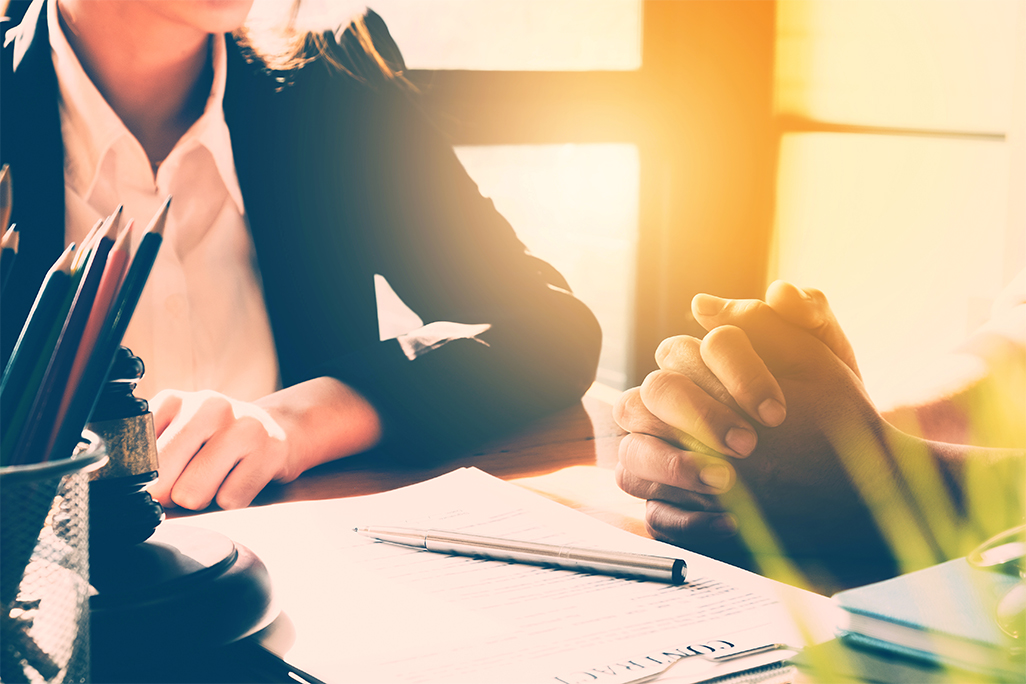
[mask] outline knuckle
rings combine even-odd
[[[720,420],[719,404],[713,401],[707,402],[698,402],[691,407],[692,415],[695,427],[714,431]]]
[[[821,290],[813,288],[802,288],[802,291],[817,305],[821,307],[827,306],[828,302],[826,295]]]
[[[701,343],[701,352],[705,355],[710,352],[717,353],[724,351],[728,351],[737,347],[739,343],[743,343],[747,336],[742,329],[736,326],[727,324],[717,327],[711,330],[703,339]]]
[[[650,487],[648,482],[630,472],[619,463],[614,472],[614,476],[618,487],[626,493],[632,496],[643,499],[648,498]]]
[[[640,397],[643,403],[647,406],[655,401],[659,401],[666,393],[671,391],[678,374],[671,371],[661,370],[657,370],[648,374],[642,384],[640,390]]]
[[[647,459],[643,443],[649,438],[636,434],[628,434],[621,439],[618,455],[620,463],[628,470]]]
[[[201,413],[209,416],[217,422],[222,424],[231,419],[234,415],[232,405],[223,395],[210,391],[201,391],[197,397],[197,414]]]
[[[671,474],[668,483],[680,489],[692,490],[697,480],[697,472],[698,464],[693,456],[690,452],[678,451],[674,451],[668,465]]]
[[[679,488],[687,488],[688,472],[686,465],[687,459],[677,450],[667,444],[652,465],[658,469],[657,482]]]
[[[700,340],[692,336],[680,335],[663,340],[656,352],[656,361],[661,369],[682,372],[687,372],[695,366],[696,359],[700,359],[699,349],[701,344]]]
[[[615,422],[622,428],[626,430],[631,430],[630,425],[634,416],[638,409],[638,405],[641,401],[640,392],[640,388],[636,387],[623,392],[617,400],[612,409],[612,415]]]
[[[676,348],[679,344],[680,335],[662,340],[658,346],[655,353],[655,360],[661,367],[665,361],[673,357],[676,352]]]
[[[742,402],[747,398],[755,398],[761,396],[765,391],[765,383],[761,375],[756,371],[739,372],[733,379],[733,390],[732,394],[737,397]]]
[[[682,511],[662,502],[650,501],[646,507],[646,525],[653,537],[666,539],[675,540],[688,532],[690,516],[687,512]]]

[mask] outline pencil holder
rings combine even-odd
[[[89,499],[88,472],[102,466],[106,459],[103,441],[88,430],[73,457],[60,460],[0,468],[0,602],[0,680],[7,683],[24,682],[85,682],[89,680]]]
[[[163,507],[145,490],[157,480],[157,456],[153,417],[146,401],[135,397],[132,391],[145,372],[143,362],[124,346],[117,350],[109,375],[109,379],[98,400],[88,427],[102,438],[106,445],[108,460],[107,465],[91,474],[91,545],[94,556],[142,542],[149,538],[165,517]]]

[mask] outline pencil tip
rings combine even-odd
[[[123,229],[121,229],[117,237],[114,248],[126,248],[130,241],[130,237],[134,223],[134,219],[130,218],[127,222]]]
[[[65,273],[70,273],[76,252],[78,246],[73,242],[68,245],[63,253],[54,266],[54,270],[62,271]]]
[[[162,236],[165,228],[171,200],[171,196],[169,194],[161,206],[157,213],[151,221],[147,228],[147,233],[155,233]]]
[[[120,225],[122,214],[123,209],[123,205],[119,204],[116,208],[113,214],[113,230],[116,234],[120,229]]]
[[[0,170],[0,222],[2,222],[0,229],[7,231],[7,224],[10,219],[12,207],[12,183],[8,165],[4,164]]]
[[[0,246],[3,249],[17,249],[19,234],[16,228],[16,224],[12,224],[3,234],[2,238],[0,238]]]
[[[104,220],[104,224],[99,235],[102,237],[113,239],[117,234],[119,222],[120,211],[116,211]]]

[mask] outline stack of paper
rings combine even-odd
[[[295,666],[328,682],[548,682],[552,684],[624,684],[658,672],[679,659],[666,681],[698,681],[783,660],[794,651],[781,650],[719,663],[706,655],[779,642],[794,648],[832,638],[837,619],[836,609],[828,598],[798,590],[698,555],[625,532],[474,469],[461,469],[430,481],[373,496],[276,505],[190,517],[187,523],[219,531],[253,550],[269,567],[276,597],[286,617],[266,645]],[[451,530],[514,539],[680,557],[688,562],[687,583],[679,586],[432,553],[374,541],[353,532],[354,527],[394,525]],[[282,639],[282,625],[294,625],[294,639]]]

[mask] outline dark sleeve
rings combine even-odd
[[[378,271],[425,324],[441,321],[490,327],[474,337],[448,340],[411,360],[394,339],[329,362],[322,370],[355,388],[374,404],[383,418],[385,447],[404,460],[435,459],[578,400],[594,379],[602,334],[591,311],[570,293],[567,283],[553,267],[528,253],[511,227],[469,177],[447,141],[420,111],[414,95],[392,83],[378,87],[374,106],[365,113],[367,160],[361,176],[376,212],[366,248]],[[396,65],[397,51],[390,54],[389,65]]]

